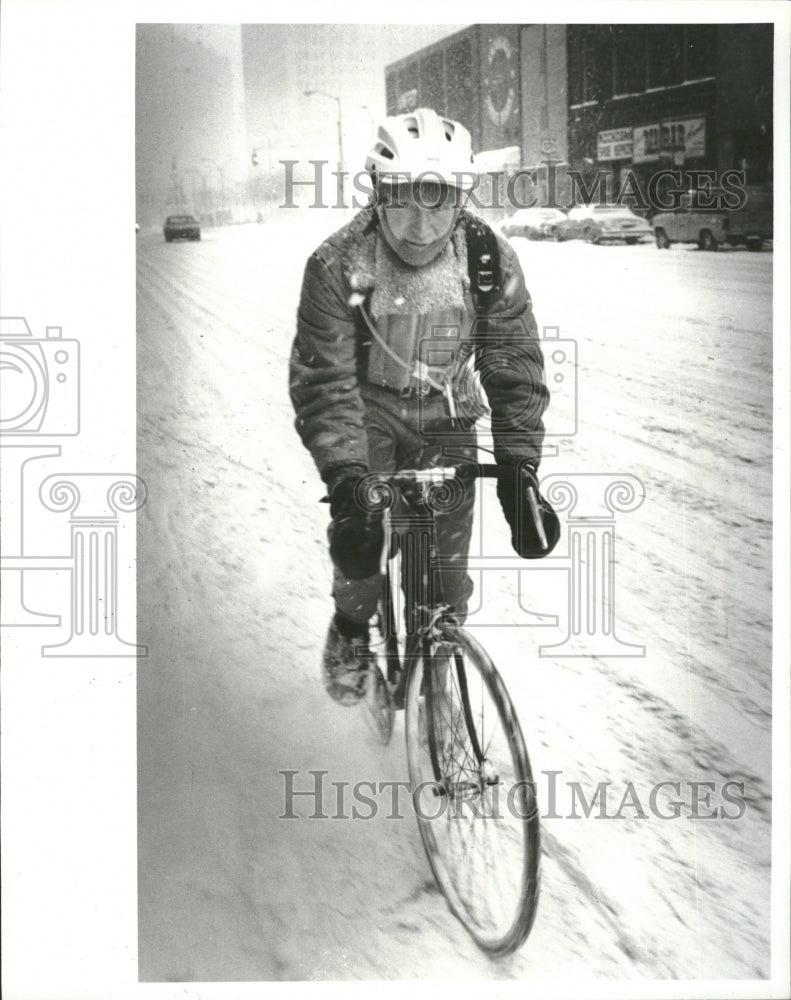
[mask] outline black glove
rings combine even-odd
[[[554,548],[560,536],[560,524],[557,515],[551,506],[540,494],[534,466],[523,463],[517,466],[503,467],[507,472],[497,478],[497,493],[503,512],[511,530],[511,543],[517,554],[526,559],[541,558],[549,554]],[[546,541],[544,546],[536,520],[536,514],[540,519]],[[535,505],[534,510],[530,494],[531,489]]]
[[[381,514],[365,511],[355,498],[355,492],[364,469],[355,469],[347,476],[335,479],[329,496],[332,521],[328,531],[331,558],[342,574],[349,580],[365,579],[376,574],[379,570],[384,538]]]

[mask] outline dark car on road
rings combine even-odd
[[[200,226],[198,222],[192,215],[172,215],[167,217],[164,226],[164,236],[166,241],[170,242],[177,239],[194,240],[192,241],[201,240],[201,235]]]

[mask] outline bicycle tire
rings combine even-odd
[[[413,798],[421,836],[434,877],[450,908],[482,950],[497,957],[512,953],[525,942],[535,919],[540,885],[540,829],[535,789],[524,739],[511,698],[496,668],[483,647],[464,629],[445,625],[429,651],[411,663],[406,695],[406,744]],[[443,800],[436,817],[423,807]],[[467,695],[462,694],[465,675]],[[507,802],[500,801],[505,790]]]

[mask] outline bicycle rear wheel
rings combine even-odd
[[[430,652],[413,662],[406,691],[406,740],[413,799],[424,846],[436,880],[451,909],[481,948],[494,955],[505,955],[517,949],[528,936],[535,916],[539,891],[540,833],[535,789],[524,739],[510,696],[486,651],[463,629],[445,625],[439,641],[431,641]]]

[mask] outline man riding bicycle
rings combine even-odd
[[[425,108],[384,120],[365,163],[373,184],[373,203],[320,245],[306,262],[290,368],[290,389],[299,436],[311,453],[329,494],[331,520],[329,535],[335,609],[326,640],[322,668],[325,690],[341,704],[354,704],[363,698],[370,661],[368,623],[375,611],[380,588],[379,567],[384,540],[381,518],[360,505],[357,486],[367,473],[453,465],[477,460],[475,422],[484,412],[481,385],[491,412],[495,460],[513,473],[498,478],[497,491],[516,553],[527,559],[550,553],[559,537],[558,517],[538,492],[536,476],[544,433],[542,415],[549,400],[536,324],[519,262],[511,246],[463,206],[475,182],[470,134],[464,126]],[[463,623],[473,586],[467,570],[475,490],[470,482],[457,509],[435,516],[435,536],[442,567],[440,587],[455,621]],[[544,537],[527,500],[528,485],[538,498]]]

